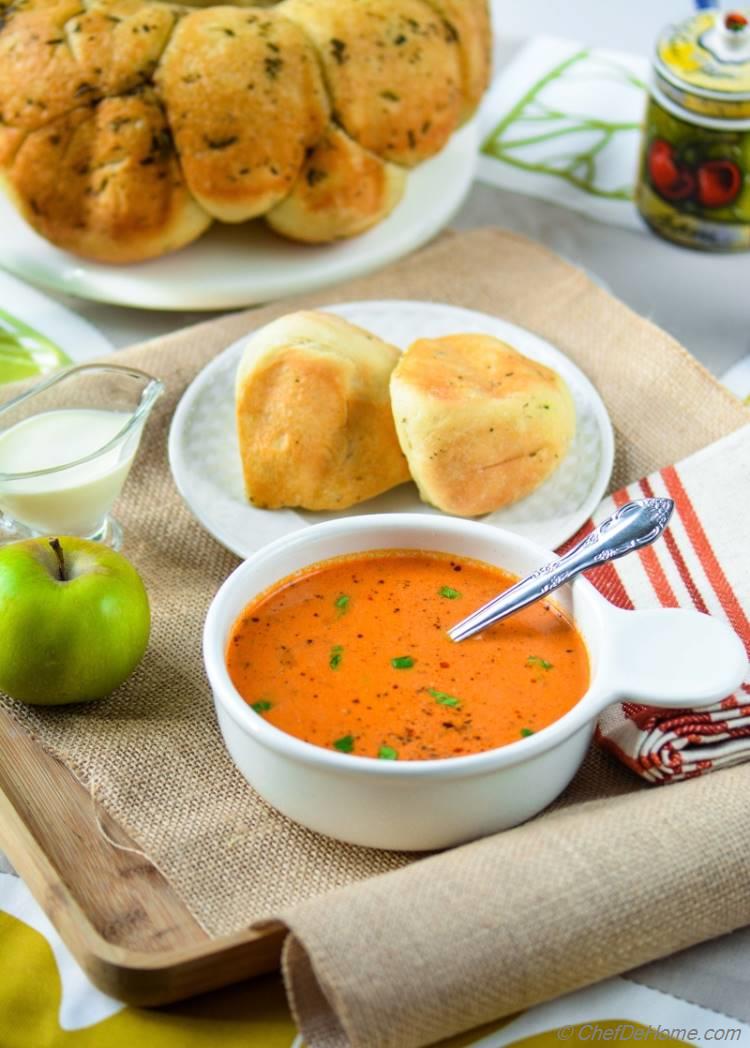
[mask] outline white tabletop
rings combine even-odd
[[[747,305],[750,282],[750,255],[720,256],[703,254],[672,246],[650,235],[599,224],[561,207],[476,184],[455,222],[460,229],[493,223],[528,235],[599,276],[623,301],[673,334],[714,373],[719,374],[750,351]],[[658,31],[668,22],[690,15],[690,4],[679,0],[577,0],[575,4],[554,0],[515,3],[510,0],[494,0],[497,30],[506,38],[508,55],[518,46],[518,39],[541,32],[577,39],[593,45],[650,54]],[[750,958],[750,928],[644,969],[630,977],[750,1022],[748,962]],[[207,314],[145,312],[56,297],[98,326],[118,347],[155,336],[205,318]]]

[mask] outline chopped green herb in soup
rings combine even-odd
[[[590,672],[584,641],[559,607],[549,600],[535,604],[466,642],[454,644],[445,631],[468,611],[483,604],[516,581],[510,574],[480,562],[436,553],[394,550],[343,557],[317,564],[282,581],[252,602],[235,623],[227,650],[228,671],[238,691],[262,718],[289,734],[338,753],[398,762],[460,756],[496,748],[531,736],[566,713],[586,691]]]

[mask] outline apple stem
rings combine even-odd
[[[67,581],[64,556],[61,544],[58,538],[51,539],[49,544],[53,550],[57,558],[58,564],[58,576],[60,581]]]

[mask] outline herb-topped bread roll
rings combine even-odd
[[[340,510],[369,498],[410,479],[407,463],[398,443],[389,398],[389,379],[400,352],[373,335],[332,314],[301,312],[280,318],[252,335],[246,345],[236,378],[237,429],[247,498],[262,508],[301,507],[312,510]]]
[[[289,195],[267,215],[267,223],[278,233],[303,242],[322,243],[362,233],[387,217],[403,196],[407,176],[405,170],[382,160],[360,146],[337,126],[331,125],[325,137],[310,151],[302,172]]]
[[[146,89],[134,94],[104,99],[95,107],[82,106],[27,134],[17,149],[6,177],[0,168],[0,183],[29,223],[41,234],[61,248],[108,263],[124,263],[157,257],[191,242],[209,227],[212,220],[191,195],[184,183],[162,107],[151,90]]]
[[[484,335],[468,334],[416,341],[402,357],[391,377],[391,399],[399,439],[422,498],[445,512],[463,517],[488,513],[528,495],[555,470],[565,456],[575,432],[575,409],[568,387],[555,371],[527,358],[499,339]]]
[[[329,105],[316,55],[303,30],[270,10],[261,11],[231,6],[217,6],[191,12],[179,22],[161,59],[155,79],[169,113],[173,136],[187,184],[201,207],[223,222],[241,222],[266,212],[288,194],[298,176],[307,152],[320,140],[329,122]]]
[[[293,0],[284,0],[277,11],[301,26],[316,46],[337,119],[347,134],[365,148],[384,159],[411,168],[439,151],[445,145],[460,122],[463,106],[461,64],[456,33],[424,0]]]
[[[463,89],[464,106],[462,116],[463,120],[469,119],[476,110],[488,85],[491,72],[492,30],[489,7],[485,0],[425,0],[444,20],[449,32],[455,36],[458,47]]]

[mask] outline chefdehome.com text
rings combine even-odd
[[[726,1042],[740,1042],[743,1030],[739,1027],[713,1027],[700,1030],[696,1028],[670,1028],[659,1025],[651,1026],[625,1022],[617,1023],[600,1023],[592,1022],[560,1027],[556,1032],[557,1039],[561,1041],[596,1042],[621,1041],[648,1042],[673,1040],[691,1043]]]

